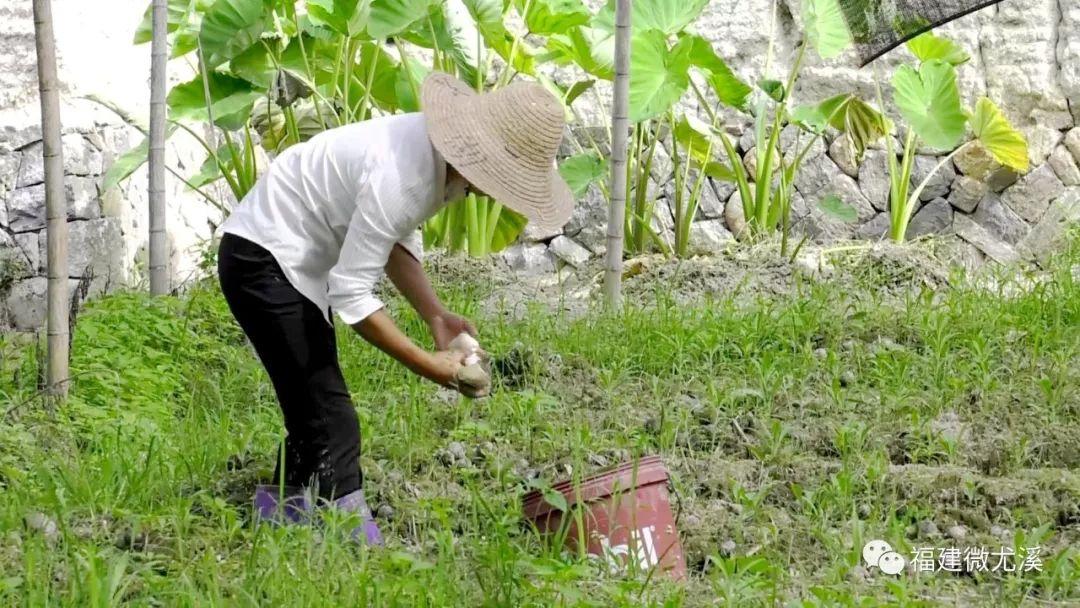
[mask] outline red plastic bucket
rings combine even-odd
[[[552,487],[565,498],[570,513],[565,513],[547,501],[540,491],[529,492],[524,498],[524,515],[544,534],[566,532],[565,542],[568,549],[577,550],[583,540],[588,554],[617,572],[648,573],[654,569],[678,581],[686,577],[686,563],[671,507],[667,471],[659,457],[650,457],[622,465],[584,480],[578,486],[568,480]]]

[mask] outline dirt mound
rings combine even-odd
[[[756,244],[735,244],[719,254],[679,260],[653,254],[630,258],[624,262],[624,297],[629,304],[646,305],[667,299],[680,303],[732,297],[737,303],[752,303],[764,298],[788,297],[811,284],[829,284],[841,289],[856,287],[875,289],[888,298],[900,300],[925,288],[936,289],[951,283],[949,263],[929,244],[894,245],[887,243],[849,245],[824,248],[809,243],[794,255],[781,255],[778,242],[768,241]],[[466,286],[477,291],[483,312],[519,317],[533,304],[579,316],[600,303],[604,261],[596,259],[578,270],[564,265],[555,273],[516,272],[498,256],[482,259],[435,253],[426,260],[436,286]]]

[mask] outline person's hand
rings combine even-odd
[[[462,333],[467,333],[475,337],[477,334],[475,327],[469,321],[463,317],[449,312],[445,312],[432,318],[429,323],[430,328],[435,344],[436,349],[440,351],[445,351],[452,340]]]
[[[463,374],[463,370],[471,369],[464,365],[465,354],[457,351],[438,351],[430,354],[423,376],[443,386],[454,390],[469,398],[479,398],[486,397],[490,392],[490,382],[483,382],[478,385],[467,373]]]
[[[437,384],[457,390],[457,377],[459,370],[463,368],[464,353],[452,351],[438,351],[430,354],[423,375]]]

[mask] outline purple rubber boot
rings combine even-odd
[[[257,485],[255,491],[253,503],[257,520],[275,523],[288,524],[299,523],[306,519],[311,509],[311,502],[306,493],[300,488],[292,486],[286,486],[282,489],[279,485]],[[278,500],[283,496],[283,500]]]
[[[380,546],[384,545],[382,536],[373,518],[372,513],[365,500],[362,488],[339,498],[333,501],[333,507],[342,511],[359,515],[362,520],[361,524],[353,529],[350,535],[354,541],[363,542],[370,546]]]

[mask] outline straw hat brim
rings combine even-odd
[[[553,158],[550,167],[539,168],[515,158],[492,128],[491,111],[519,110],[523,124],[530,119],[528,108],[492,108],[491,96],[479,95],[459,80],[447,74],[434,73],[423,82],[421,101],[431,142],[447,162],[474,186],[507,207],[523,215],[541,230],[559,230],[569,221],[574,207],[574,197],[569,187],[557,171]]]

